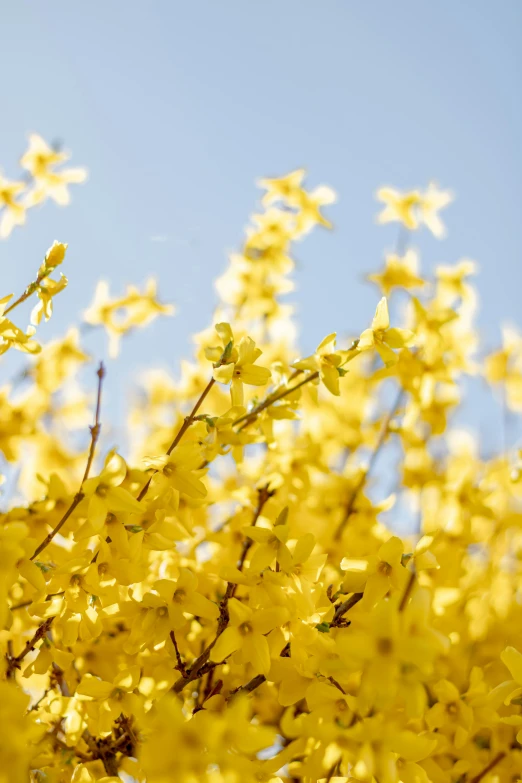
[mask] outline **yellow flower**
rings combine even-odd
[[[392,536],[378,549],[376,554],[364,559],[343,558],[341,562],[341,568],[346,574],[343,584],[344,589],[349,592],[355,592],[364,589],[364,602],[371,607],[386,595],[390,589],[401,591],[405,586],[408,576],[407,572],[402,563],[404,548],[402,541],[397,536]]]
[[[70,158],[68,154],[54,150],[37,134],[31,134],[29,138],[29,147],[20,160],[21,166],[29,172],[34,180],[34,188],[28,195],[26,201],[27,206],[32,206],[41,202],[49,197],[62,206],[67,205],[70,200],[68,189],[69,184],[83,183],[87,177],[87,171],[83,168],[68,168],[57,170],[57,166]]]
[[[510,695],[510,700],[517,698],[522,694],[522,654],[514,647],[510,646],[505,648],[500,657],[505,666],[508,668],[513,679],[518,686]]]
[[[2,315],[11,296],[11,295],[0,300],[0,340],[0,355],[6,352],[12,347],[22,352],[32,354],[38,354],[41,350],[41,346],[35,341],[31,339],[34,335],[36,331],[35,326],[29,326],[25,333],[10,320],[6,316]]]
[[[38,753],[38,743],[45,731],[45,726],[38,724],[31,713],[27,713],[30,698],[12,683],[6,682],[0,682],[0,719],[2,727],[2,734],[0,740],[0,783],[8,783],[29,780],[31,763]]]
[[[441,680],[434,685],[432,689],[438,701],[426,712],[426,722],[431,731],[438,730],[451,736],[457,750],[463,747],[469,736],[473,725],[473,710],[461,697],[455,684],[447,680]]]
[[[400,221],[408,229],[413,230],[417,228],[419,224],[418,213],[418,208],[421,203],[421,196],[420,192],[416,190],[402,194],[398,191],[389,187],[383,187],[378,190],[377,195],[378,200],[384,202],[386,206],[383,211],[379,214],[377,219],[379,223],[385,223],[395,221]]]
[[[484,370],[487,380],[492,384],[505,384],[506,400],[507,404],[511,410],[522,411],[522,338],[514,328],[503,327],[502,332],[502,348],[486,357]]]
[[[363,351],[375,348],[379,354],[386,367],[390,367],[394,365],[398,362],[398,357],[392,349],[399,349],[411,345],[415,335],[409,330],[398,328],[390,328],[387,300],[384,296],[378,304],[376,309],[371,328],[364,331],[360,336],[357,347],[358,351]]]
[[[288,510],[286,507],[277,518],[272,529],[251,526],[243,529],[246,536],[259,544],[250,560],[250,569],[255,572],[259,572],[270,566],[274,558],[284,571],[290,570],[292,566],[292,557],[286,545],[289,533],[289,528],[286,521],[288,516]]]
[[[271,373],[269,369],[254,364],[263,352],[256,347],[254,340],[248,337],[241,338],[240,342],[235,347],[233,334],[229,324],[220,322],[215,328],[223,343],[223,348],[207,348],[205,353],[207,358],[215,362],[213,376],[216,381],[225,384],[230,384],[232,406],[244,406],[244,395],[243,384],[258,386],[264,386],[270,381]]]
[[[15,225],[21,225],[25,222],[26,212],[24,205],[19,202],[16,197],[25,190],[25,185],[23,182],[9,181],[0,172],[0,238],[6,238],[11,232]]]
[[[306,173],[304,169],[298,169],[280,178],[272,179],[261,179],[258,184],[262,188],[268,191],[263,197],[262,202],[265,205],[269,205],[276,201],[281,200],[292,206],[296,206],[299,204],[302,182]]]
[[[323,339],[317,348],[315,354],[295,362],[293,366],[297,369],[302,370],[309,370],[319,372],[320,378],[327,389],[336,396],[340,396],[339,378],[346,373],[341,367],[349,360],[348,352],[336,350],[336,333],[332,333]]]
[[[129,716],[134,715],[140,710],[140,701],[143,697],[137,695],[136,690],[140,680],[140,666],[132,666],[119,672],[110,683],[88,672],[83,676],[76,689],[76,696],[86,697],[96,704],[96,711],[91,711],[91,718],[95,717],[96,733],[110,731],[115,720],[122,714]]]
[[[456,299],[460,299],[464,302],[474,301],[474,295],[473,290],[467,280],[467,278],[476,273],[477,269],[475,262],[468,260],[464,260],[453,266],[438,265],[436,271],[437,284],[436,291],[436,300],[438,305],[442,307],[449,307],[454,306]]]
[[[186,622],[184,612],[210,620],[216,620],[219,616],[219,610],[217,605],[197,591],[198,580],[191,570],[186,568],[181,568],[179,577],[176,581],[165,579],[159,580],[154,583],[154,589],[163,599],[166,603],[172,628],[177,629],[182,627]]]
[[[31,313],[31,323],[34,325],[39,325],[43,317],[47,322],[52,315],[53,307],[53,297],[65,289],[68,283],[68,279],[61,273],[59,282],[48,277],[41,281],[37,289],[37,295],[40,301],[35,306]]]
[[[139,514],[142,510],[142,504],[133,497],[128,490],[121,486],[127,473],[124,461],[117,455],[109,455],[104,468],[99,476],[87,479],[82,486],[82,491],[87,499],[87,516],[88,520],[96,532],[100,532],[104,526],[108,513],[119,514]]]
[[[452,201],[453,197],[449,192],[439,190],[434,183],[430,183],[427,189],[424,193],[418,190],[402,193],[390,187],[381,188],[377,193],[377,199],[385,203],[385,209],[378,215],[377,222],[382,223],[398,221],[410,230],[416,230],[422,222],[437,238],[443,238],[445,231],[438,212]]]
[[[254,672],[267,674],[270,668],[270,650],[266,635],[275,628],[279,627],[286,623],[289,618],[288,610],[283,607],[266,608],[255,610],[243,604],[235,598],[231,598],[228,603],[230,622],[223,632],[218,638],[210,654],[210,659],[217,662],[225,659],[238,650],[243,660],[249,662]]]
[[[408,250],[403,257],[395,254],[387,255],[385,261],[385,267],[381,272],[368,275],[368,279],[378,285],[381,289],[384,296],[388,297],[393,288],[403,288],[407,290],[423,287],[425,283],[418,273],[418,258],[417,253],[413,250]]]
[[[438,214],[438,212],[449,204],[453,200],[453,196],[449,191],[440,191],[434,183],[430,183],[427,189],[422,196],[420,207],[422,221],[433,234],[438,238],[443,238],[445,234],[445,228]]]
[[[324,226],[326,228],[332,228],[332,223],[321,214],[320,207],[335,203],[336,199],[336,193],[330,188],[326,186],[320,186],[310,193],[303,190],[300,191],[298,205],[299,210],[297,215],[296,224],[297,231],[301,234],[307,233],[317,224]]]
[[[153,487],[158,489],[160,493],[170,486],[179,492],[194,499],[206,498],[207,490],[200,478],[202,474],[200,469],[204,460],[202,449],[197,443],[186,443],[178,446],[171,454],[145,458],[146,466],[157,471],[152,480]]]
[[[104,325],[109,337],[109,355],[113,358],[118,355],[121,337],[136,327],[143,327],[160,315],[172,315],[174,311],[173,305],[163,305],[156,298],[156,282],[151,277],[146,283],[142,294],[136,286],[128,286],[125,295],[119,298],[112,299],[109,294],[109,289],[107,281],[100,281],[97,286],[94,299],[90,307],[84,312],[83,316],[86,323],[96,326]]]

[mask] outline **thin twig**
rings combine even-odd
[[[251,693],[258,687],[266,681],[266,676],[262,674],[258,674],[250,680],[250,681],[243,685],[239,686],[230,692],[229,699],[235,695],[239,693]]]
[[[295,391],[307,383],[316,379],[319,377],[319,372],[315,371],[303,379],[295,385],[287,388],[276,394],[269,395],[266,400],[259,404],[251,411],[241,416],[232,423],[232,427],[240,423],[244,422],[240,428],[240,430],[244,429],[249,424],[264,410],[276,402]]]
[[[46,274],[38,274],[36,279],[28,285],[22,295],[4,310],[4,317],[18,306],[27,300],[31,295],[37,291],[38,287],[44,278],[48,276],[49,272],[46,272]]]
[[[228,696],[227,701],[233,698],[237,693],[250,693],[266,681],[267,677],[263,674],[258,674],[245,684],[234,689]],[[282,649],[279,657],[290,657],[290,643],[287,643],[283,649]]]
[[[83,484],[88,478],[91,469],[97,443],[101,429],[101,423],[100,419],[101,407],[102,382],[105,375],[105,369],[103,363],[100,363],[97,373],[98,381],[95,417],[94,425],[90,428],[91,432],[91,442],[86,466],[81,484]]]
[[[364,593],[358,592],[357,593],[353,593],[350,597],[336,607],[333,619],[329,626],[335,627],[341,625],[343,616],[354,606],[362,599]]]
[[[212,377],[198,399],[191,412],[184,420],[174,439],[166,452],[167,456],[170,456],[181,440],[186,432],[195,420],[198,411],[216,381]],[[137,497],[137,501],[141,501],[146,494],[150,486],[153,476],[159,471],[155,470],[149,478]]]
[[[217,641],[228,625],[229,620],[228,603],[229,599],[234,596],[237,585],[228,581],[225,593],[220,602],[219,609],[220,613],[215,637],[192,664],[189,669],[185,669],[185,673],[174,683],[172,690],[176,693],[180,693],[187,684],[202,676],[209,669],[205,669],[211,652]],[[258,502],[253,516],[252,527],[256,525],[265,504],[275,493],[266,487],[262,487],[258,489]],[[249,539],[247,547],[247,540],[243,545],[242,551],[239,559],[237,565],[238,570],[242,571],[246,557],[252,543]]]
[[[267,488],[266,486],[258,489],[258,501],[251,525],[251,527],[255,527],[266,503],[276,492]],[[243,543],[242,550],[237,565],[238,570],[242,572],[247,555],[254,542],[253,540],[247,537]],[[233,587],[231,597],[233,597],[237,589],[237,583]]]
[[[177,665],[175,668],[181,672],[184,677],[186,677],[186,667],[182,660],[181,656],[176,639],[174,630],[171,630],[169,634],[174,646],[177,661]]]
[[[501,750],[494,758],[482,771],[471,779],[470,783],[479,783],[495,766],[503,760],[507,753]]]
[[[327,679],[342,693],[346,696],[346,692],[344,689],[340,684],[333,676],[329,676]]]
[[[415,568],[411,572],[410,570],[408,581],[399,605],[399,612],[402,612],[406,606],[413,589],[415,581],[416,575]]]
[[[7,668],[6,675],[7,679],[13,679],[15,670],[20,668],[21,663],[28,654],[35,649],[36,644],[45,637],[50,628],[55,617],[50,617],[43,621],[37,629],[30,640],[26,644],[21,653],[14,658],[9,651],[6,657],[7,661]]]
[[[102,384],[105,373],[104,364],[100,363],[97,373],[98,379],[98,384],[97,399],[94,424],[90,427],[91,435],[91,439],[86,467],[84,472],[79,491],[75,495],[70,505],[58,523],[37,548],[29,560],[34,560],[51,542],[59,532],[85,496],[82,490],[83,485],[89,476],[90,471],[94,457],[96,445],[98,440],[101,428],[100,416]]]

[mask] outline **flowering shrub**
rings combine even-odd
[[[440,211],[452,198],[434,186],[404,194],[385,187],[377,195],[385,204],[378,221],[399,223],[398,249],[370,279],[380,292],[360,334],[337,340],[335,332],[323,338],[312,356],[299,356],[291,306],[281,297],[292,290],[292,247],[316,226],[331,227],[322,210],[335,199],[329,187],[305,190],[303,170],[263,182],[263,210],[252,219],[241,247],[216,285],[221,300],[210,327],[196,336],[193,362],[182,364],[178,381],[158,372],[146,376],[139,404],[129,417],[129,447],[124,455],[103,447],[105,367],[92,372],[94,399],[65,391],[87,361],[78,328],[41,347],[36,329],[68,281],[55,271],[66,264],[67,244],[53,243],[33,280],[17,299],[3,298],[0,352],[16,349],[31,354],[20,381],[2,388],[0,442],[10,483],[17,481],[25,502],[4,502],[0,532],[0,609],[3,674],[0,684],[0,781],[66,783],[118,780],[227,783],[353,780],[382,783],[478,783],[482,780],[515,781],[522,777],[522,474],[516,453],[481,459],[472,439],[447,428],[466,375],[481,374],[501,393],[509,409],[522,410],[522,338],[509,331],[499,352],[481,359],[473,323],[476,305],[470,260],[438,268],[433,279],[422,277],[410,235],[424,228],[442,237]],[[22,163],[31,175],[24,183],[0,182],[1,230],[4,235],[24,220],[26,209],[50,196],[62,205],[68,199],[67,185],[85,178],[82,170],[61,170],[62,155],[34,136]],[[143,292],[133,287],[116,299],[101,282],[84,322],[106,329],[113,355],[125,333],[173,310],[159,301],[151,280]],[[68,430],[91,415],[90,439],[84,452],[74,451]],[[36,296],[31,328],[22,330],[17,308]]]

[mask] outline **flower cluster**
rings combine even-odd
[[[194,360],[182,363],[177,380],[159,371],[147,375],[129,421],[129,445],[123,454],[104,441],[104,383],[110,383],[111,367],[98,366],[95,403],[77,390],[76,373],[89,359],[77,329],[41,348],[6,315],[35,294],[34,324],[52,314],[52,297],[66,285],[49,277],[64,259],[66,245],[54,243],[32,284],[10,307],[6,297],[0,323],[3,351],[12,346],[31,354],[21,382],[1,389],[0,442],[9,481],[24,499],[5,503],[0,522],[0,642],[4,662],[0,689],[0,781],[75,783],[124,780],[145,783],[270,783],[350,781],[365,783],[510,783],[522,777],[522,476],[520,454],[508,450],[483,459],[474,440],[453,426],[466,377],[481,374],[514,412],[522,408],[522,337],[506,330],[503,348],[488,357],[481,354],[473,323],[477,300],[470,279],[476,268],[469,260],[436,269],[433,278],[422,276],[412,233],[423,223],[438,237],[443,232],[438,212],[451,198],[431,186],[424,192],[378,191],[387,206],[379,220],[401,223],[400,244],[370,280],[379,290],[374,311],[356,334],[327,335],[309,357],[298,354],[292,306],[281,298],[292,290],[293,245],[316,226],[332,226],[321,210],[335,200],[330,188],[305,189],[303,169],[279,179],[262,180],[263,204],[217,285],[220,301],[210,326],[195,337]],[[108,330],[114,354],[122,334],[172,310],[158,302],[153,282],[141,293],[134,287],[113,301],[103,283],[84,319]],[[78,453],[68,436],[71,420],[83,422],[92,416],[86,451]],[[48,176],[34,149],[23,158],[36,179],[35,201]],[[59,195],[63,180],[46,182],[49,194]]]
[[[50,146],[37,134],[30,134],[28,148],[19,161],[24,172],[23,179],[14,181],[7,179],[0,171],[0,238],[4,239],[10,234],[14,227],[25,223],[27,210],[50,199],[59,205],[66,206],[70,200],[68,185],[84,182],[87,176],[86,168],[63,168],[62,164],[69,159],[69,155],[55,146]]]

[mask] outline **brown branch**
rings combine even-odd
[[[244,422],[240,428],[240,430],[244,429],[247,426],[264,410],[276,402],[295,391],[307,383],[316,379],[319,377],[319,372],[315,371],[306,377],[294,386],[287,388],[276,394],[269,395],[266,400],[258,405],[251,411],[241,416],[232,423],[232,427],[240,423]]]
[[[13,679],[15,670],[20,669],[22,661],[29,653],[35,649],[36,644],[44,638],[48,632],[54,619],[54,616],[44,620],[34,633],[32,638],[28,641],[21,653],[14,658],[12,654],[9,650],[6,656],[7,663],[6,678],[9,679]]]
[[[258,674],[245,684],[234,689],[228,696],[227,701],[231,699],[235,694],[242,692],[250,693],[266,681],[266,676],[262,674]],[[290,643],[287,643],[280,653],[280,657],[290,657]]]
[[[230,692],[228,699],[239,693],[251,693],[258,687],[266,681],[266,676],[262,674],[258,674],[245,684],[236,688]]]
[[[307,383],[317,379],[320,375],[319,371],[314,371],[307,376],[296,385],[285,389],[280,392],[275,392],[268,396],[265,401],[256,406],[253,410],[241,416],[232,423],[232,427],[242,422],[243,423],[239,430],[243,429],[254,420],[262,411]],[[295,369],[288,379],[287,383],[289,383],[304,371],[300,369]],[[347,351],[353,351],[357,350],[359,340],[355,340]]]
[[[74,755],[82,761],[87,762],[93,761],[93,757],[90,755],[84,753],[73,747],[69,746],[62,740],[55,736],[52,737],[52,742],[54,746],[59,748],[63,751],[71,753],[71,759]]]
[[[59,532],[85,496],[82,490],[83,485],[89,476],[90,471],[94,457],[96,445],[99,437],[101,427],[100,418],[102,383],[105,375],[104,363],[100,363],[97,373],[98,379],[98,384],[97,399],[94,425],[90,427],[91,435],[91,439],[86,467],[84,472],[79,491],[75,495],[70,505],[58,523],[40,544],[29,560],[34,560],[51,542]]]
[[[100,759],[108,776],[118,777],[119,762],[118,754],[125,756],[135,756],[138,740],[133,725],[133,718],[121,714],[114,722],[111,734],[103,737],[95,737],[85,728],[82,737],[92,755],[92,759]]]
[[[91,469],[97,443],[101,429],[100,415],[101,411],[101,405],[102,383],[105,376],[105,369],[103,364],[101,361],[96,374],[98,378],[97,396],[94,425],[90,427],[91,435],[91,442],[86,466],[82,480],[81,485],[87,480]]]
[[[258,489],[258,503],[252,520],[251,527],[255,527],[264,507],[264,506],[269,499],[274,496],[275,492],[274,490],[269,490],[266,486]],[[242,572],[246,558],[246,557],[250,549],[253,546],[254,540],[247,537],[243,543],[242,550],[237,565],[238,570]],[[230,597],[233,597],[237,589],[237,584],[233,585],[232,594]]]
[[[166,452],[167,456],[170,456],[181,440],[186,432],[195,420],[198,411],[216,381],[212,377],[201,394],[189,415],[184,420],[174,439]],[[146,494],[150,486],[153,476],[159,471],[155,470],[154,471],[142,489],[137,497],[137,501],[141,501]]]
[[[357,592],[358,593],[353,593],[350,597],[336,607],[333,620],[330,624],[331,627],[337,627],[341,625],[343,621],[343,615],[347,612],[361,600],[363,596],[363,593]]]
[[[326,783],[329,783],[332,779],[335,774],[336,771],[339,771],[339,767],[342,759],[338,759],[331,767],[328,772],[326,778]]]
[[[503,760],[506,755],[506,752],[502,751],[497,754],[489,764],[478,774],[471,779],[470,783],[479,783],[495,766]]]
[[[220,613],[215,637],[192,664],[182,675],[173,685],[172,690],[176,693],[180,693],[187,684],[200,677],[208,671],[205,667],[208,661],[209,656],[219,637],[229,624],[228,601],[234,594],[237,588],[236,584],[228,581],[226,589],[219,606]],[[258,491],[258,503],[255,510],[251,527],[256,525],[265,504],[275,493],[267,487],[260,487]],[[243,545],[240,557],[237,564],[238,570],[242,570],[250,547],[253,542],[248,539]],[[213,663],[212,667],[220,664]]]
[[[344,694],[345,696],[346,692],[340,684],[333,676],[329,676],[327,679],[343,694]]]
[[[415,583],[416,575],[415,569],[409,572],[409,578],[398,608],[400,613],[404,610],[406,606],[413,589]]]
[[[180,671],[185,678],[187,675],[186,671],[186,667],[182,660],[176,639],[174,630],[171,630],[169,634],[173,644],[175,651],[177,661],[177,665],[175,668]]]

